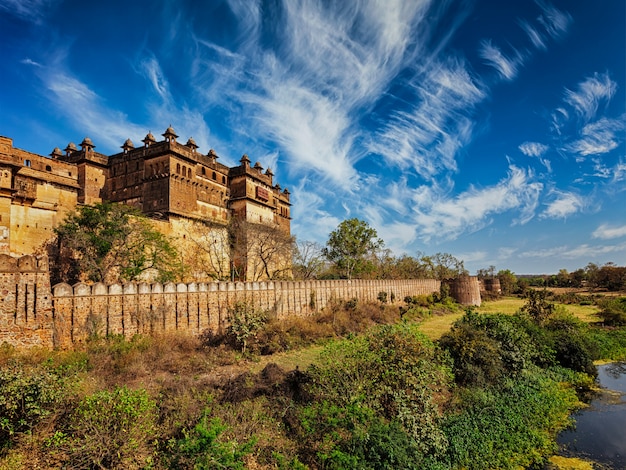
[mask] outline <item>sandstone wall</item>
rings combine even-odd
[[[137,283],[105,285],[100,283],[90,285],[79,283],[72,286],[62,283],[51,288],[47,257],[24,256],[19,259],[0,253],[0,344],[6,342],[17,347],[70,347],[94,334],[103,335],[115,334],[130,337],[136,334],[148,334],[171,331],[184,331],[195,335],[207,330],[218,332],[226,326],[228,311],[236,302],[243,302],[268,312],[276,318],[311,315],[338,300],[376,301],[380,292],[386,292],[389,300],[399,302],[407,297],[440,291],[440,281],[431,279],[395,280],[354,280],[306,281],[177,283],[157,284]],[[463,277],[451,283],[451,294],[459,302],[474,305],[481,305],[477,278]]]
[[[286,318],[292,315],[309,315],[322,309],[333,301],[353,299],[374,302],[382,291],[399,301],[410,295],[428,294],[439,290],[441,282],[434,280],[342,280],[328,281],[232,282],[147,284],[139,283],[105,285],[100,283],[89,285],[79,283],[73,286],[63,283],[50,287],[47,257],[25,256],[17,259],[0,253],[0,344],[6,342],[17,347],[69,347],[93,334],[105,335],[118,334],[130,337],[138,333],[145,334],[170,331],[185,331],[196,335],[206,330],[217,332],[225,327],[229,308],[237,302],[244,302],[267,311],[277,318]]]
[[[5,254],[0,254],[0,343],[7,342],[18,347],[30,347],[34,346],[51,347],[54,343],[53,337],[54,333],[53,313],[48,264],[46,257],[37,258],[33,256],[25,256],[17,259]]]
[[[66,347],[76,342],[82,341],[92,334],[121,334],[129,338],[138,333],[146,334],[170,331],[186,331],[192,334],[198,334],[206,330],[217,332],[225,327],[229,307],[238,302],[244,302],[267,311],[277,318],[286,318],[293,315],[305,316],[317,312],[334,300],[345,300],[355,298],[362,301],[376,301],[380,292],[385,292],[399,301],[410,295],[428,294],[439,291],[440,281],[425,279],[421,280],[380,280],[376,281],[354,280],[317,281],[238,282],[143,284],[110,285],[96,284],[90,286],[80,283],[75,285],[59,284],[53,287],[55,326],[55,346]]]

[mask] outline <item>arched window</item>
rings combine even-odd
[[[177,163],[176,168],[176,173],[179,174],[180,174],[181,167],[180,164]]]
[[[212,172],[212,179],[215,180],[216,180],[216,172]]]
[[[50,165],[46,165],[46,171],[51,171],[52,169]]]

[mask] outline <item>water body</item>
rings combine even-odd
[[[592,400],[589,407],[582,410],[575,414],[576,428],[561,433],[558,438],[562,455],[570,457],[581,457],[601,464],[602,468],[615,469],[626,469],[626,363],[612,363],[598,366],[598,380],[603,389]]]

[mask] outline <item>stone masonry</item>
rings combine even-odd
[[[47,259],[27,256],[17,259],[0,254],[0,343],[6,342],[17,347],[35,346],[68,348],[94,334],[105,335],[122,335],[129,338],[136,334],[149,334],[172,331],[186,332],[196,335],[208,330],[216,332],[226,327],[228,310],[237,302],[245,302],[278,318],[310,315],[321,310],[331,302],[356,298],[361,301],[376,301],[380,292],[385,292],[399,301],[409,296],[439,292],[440,282],[432,279],[412,280],[352,280],[310,281],[186,283],[105,285],[98,283],[91,285],[79,283],[73,286],[62,283],[50,288]]]

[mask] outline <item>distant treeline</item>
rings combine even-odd
[[[591,262],[584,268],[580,268],[572,272],[562,269],[556,274],[546,275],[516,275],[509,270],[502,270],[495,274],[493,270],[479,270],[477,274],[480,279],[497,277],[500,281],[503,294],[522,293],[528,287],[543,287],[586,288],[610,291],[621,291],[626,290],[626,266],[619,266],[610,262],[601,267]]]

